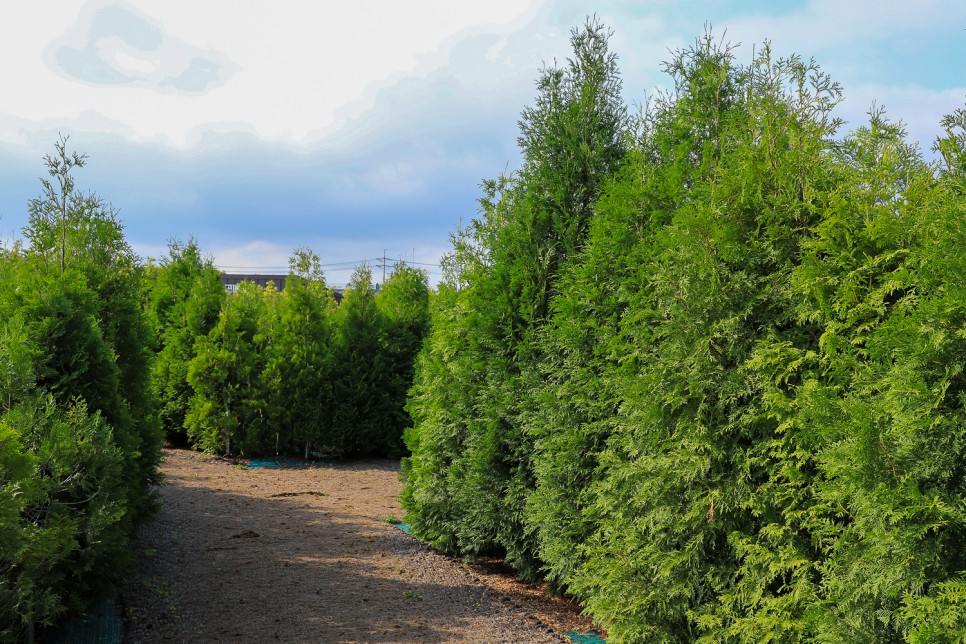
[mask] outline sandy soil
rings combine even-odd
[[[163,465],[162,510],[158,519],[142,527],[135,541],[139,565],[121,591],[129,642],[269,641],[352,642],[567,642],[566,631],[590,627],[573,604],[547,595],[543,586],[515,583],[497,563],[490,561],[471,566],[434,552],[385,520],[402,516],[398,462],[373,460],[298,469],[249,469],[236,463],[183,450],[166,450]]]

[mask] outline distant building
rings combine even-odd
[[[281,275],[255,274],[254,275],[232,274],[222,272],[221,275],[223,285],[228,293],[234,293],[241,282],[248,281],[252,282],[262,287],[266,287],[272,281],[279,292],[284,291],[287,275]],[[341,303],[343,296],[344,289],[340,288],[330,288],[329,290],[337,303]]]
[[[248,281],[252,282],[262,287],[266,287],[269,282],[273,282],[278,291],[283,291],[285,286],[286,275],[277,275],[259,274],[249,275],[222,273],[221,278],[227,292],[234,293],[241,282]]]

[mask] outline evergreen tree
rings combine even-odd
[[[149,483],[154,482],[160,453],[160,438],[155,400],[150,389],[150,326],[141,308],[144,297],[141,261],[124,238],[123,227],[114,209],[95,194],[76,191],[72,171],[85,165],[86,156],[68,152],[66,137],[55,143],[55,153],[44,158],[50,179],[42,179],[43,195],[29,202],[29,221],[24,231],[36,269],[46,275],[35,278],[50,285],[59,293],[36,301],[38,318],[52,327],[38,331],[49,345],[50,360],[40,381],[65,397],[81,395],[90,409],[102,412],[113,428],[122,451],[129,457],[127,474],[132,482],[129,510],[133,518],[150,509]],[[75,312],[92,318],[106,347],[102,350],[94,347],[82,324],[61,324]],[[93,363],[77,369],[74,342],[87,344],[90,358],[80,359],[79,366],[104,350],[111,365]],[[75,290],[67,285],[63,291],[52,283],[67,280],[85,284]],[[51,311],[50,306],[71,308],[72,314]],[[38,294],[46,287],[37,283]]]
[[[187,445],[185,422],[192,390],[187,380],[188,366],[193,357],[196,338],[207,334],[215,324],[226,294],[218,272],[213,266],[210,259],[203,256],[196,240],[191,237],[186,244],[172,239],[168,245],[168,254],[148,279],[150,294],[149,313],[156,331],[157,356],[154,363],[152,375],[152,388],[160,404],[160,416],[164,432],[169,440]]]
[[[729,83],[734,92],[703,92],[725,111],[695,109],[694,95],[679,93],[649,121],[642,152],[646,161],[606,190],[580,263],[565,274],[542,337],[545,380],[527,427],[537,439],[534,460],[538,487],[527,505],[550,575],[581,596],[615,641],[808,639],[954,641],[963,635],[960,493],[960,411],[959,322],[962,173],[956,170],[962,129],[953,116],[943,122],[950,130],[937,145],[945,164],[939,185],[899,127],[874,112],[869,126],[830,146],[837,122],[828,115],[839,90],[811,65],[797,59],[770,62],[768,47],[749,68],[733,68],[728,54],[718,74],[705,65],[716,58],[707,43],[683,59],[693,78]],[[610,208],[636,201],[641,209],[610,218]],[[704,113],[710,117],[706,125],[680,117]]]
[[[588,514],[595,529],[569,587],[586,597],[589,609],[612,625],[611,633],[618,642],[657,639],[687,641],[725,631],[745,640],[772,636],[791,639],[802,637],[801,611],[810,602],[812,543],[775,516],[780,510],[763,503],[760,490],[773,476],[759,461],[768,455],[772,438],[784,431],[762,409],[762,393],[755,388],[753,357],[758,342],[776,336],[796,341],[813,330],[795,326],[789,284],[801,247],[820,218],[833,183],[826,144],[838,123],[828,115],[840,92],[813,64],[793,58],[773,61],[766,45],[749,67],[734,66],[731,54],[708,38],[677,58],[672,68],[682,70],[702,88],[682,103],[685,113],[708,119],[669,123],[701,134],[705,171],[691,175],[685,198],[647,244],[649,260],[642,276],[646,285],[632,303],[636,313],[622,324],[623,353],[634,356],[633,367],[618,380],[620,414],[600,461]],[[775,555],[763,566],[761,552]],[[710,101],[701,108],[694,100]]]
[[[387,393],[386,425],[383,441],[388,455],[397,456],[404,451],[403,432],[412,423],[406,408],[407,395],[413,384],[416,358],[422,347],[429,321],[429,294],[428,279],[425,272],[399,262],[374,299],[384,321],[384,325],[380,342],[385,359],[386,371],[384,380]]]
[[[620,384],[638,369],[645,350],[653,341],[641,316],[648,315],[648,267],[655,251],[655,237],[691,196],[690,188],[713,174],[720,155],[720,128],[740,98],[735,76],[729,73],[733,52],[707,36],[695,47],[678,53],[665,67],[674,85],[674,92],[651,101],[635,123],[634,145],[620,171],[601,191],[585,250],[561,277],[559,294],[552,303],[552,317],[539,339],[541,348],[540,379],[534,383],[534,406],[525,416],[525,427],[534,440],[536,489],[528,503],[528,521],[536,532],[541,555],[551,580],[566,586],[586,558],[585,543],[597,527],[593,509],[597,496],[593,483],[601,478],[600,457],[611,435],[621,425],[622,391]]]
[[[264,379],[267,396],[271,396],[268,406],[274,413],[268,427],[275,426],[277,446],[299,445],[306,459],[312,446],[321,447],[325,427],[332,413],[332,354],[330,324],[328,309],[329,296],[318,255],[306,248],[298,248],[289,260],[290,268],[284,291],[275,303],[269,307],[268,316],[275,315],[275,330],[264,340],[269,352]],[[268,334],[263,324],[262,335]]]
[[[408,506],[415,529],[437,543],[457,544],[457,550],[468,554],[498,547],[521,572],[530,577],[538,571],[532,534],[524,522],[525,505],[534,485],[530,462],[533,446],[520,418],[537,375],[536,337],[547,319],[558,276],[581,247],[600,189],[619,165],[625,151],[626,110],[622,102],[615,56],[607,49],[608,33],[598,21],[592,20],[571,35],[574,55],[563,68],[546,68],[539,79],[536,105],[523,111],[519,127],[523,166],[517,176],[484,183],[481,222],[475,222],[462,240],[483,262],[465,264],[470,270],[457,278],[467,283],[467,294],[456,297],[468,306],[466,325],[469,374],[454,373],[451,381],[436,380],[433,392],[420,383],[410,407],[417,424],[408,436],[413,454],[409,466],[411,489],[425,481],[423,459],[459,473],[456,488],[442,493],[409,489],[405,497],[411,501],[426,496],[454,499],[449,517],[436,516],[424,523],[418,501]],[[448,440],[435,444],[420,437],[444,428],[420,425],[420,419],[438,418],[432,398],[448,387],[460,388],[454,408],[468,412],[463,416],[446,418]],[[433,334],[452,335],[442,320],[434,323]],[[430,356],[421,363],[426,368],[440,358]],[[432,454],[439,448],[454,450],[451,454]],[[443,347],[430,338],[430,350]],[[457,247],[456,264],[464,261]]]
[[[264,420],[264,405],[261,388],[265,357],[260,327],[266,313],[266,304],[262,288],[251,282],[243,282],[232,296],[225,299],[217,323],[207,335],[196,339],[194,355],[188,366],[187,379],[194,391],[185,420],[189,440],[205,452],[248,455],[264,453],[274,448],[274,441],[268,438]]]
[[[326,444],[339,448],[350,454],[384,452],[388,449],[387,440],[388,414],[390,395],[387,386],[389,365],[383,353],[380,339],[385,323],[382,313],[376,304],[376,295],[373,287],[371,270],[365,263],[355,270],[345,291],[335,319],[333,390],[334,408]]]
[[[950,250],[962,240],[962,197],[955,192],[955,181],[936,184],[932,168],[923,162],[916,148],[905,143],[905,130],[874,109],[869,124],[850,135],[838,147],[839,190],[793,276],[800,320],[818,326],[810,344],[772,342],[761,347],[759,360],[766,374],[769,410],[786,428],[780,456],[783,475],[769,491],[774,497],[793,498],[789,491],[807,501],[793,514],[798,531],[808,533],[820,549],[815,566],[821,573],[819,588],[802,621],[813,636],[826,634],[841,639],[955,641],[966,631],[961,615],[964,562],[957,544],[963,533],[963,519],[953,508],[963,501],[956,484],[962,460],[959,343],[945,330],[960,324],[959,257]]]
[[[84,195],[74,189],[72,169],[83,166],[85,157],[67,153],[65,138],[45,160],[51,179],[43,181],[44,194],[29,204],[30,221],[24,232],[30,244],[26,251],[20,243],[0,253],[0,355],[4,374],[0,379],[0,576],[0,640],[32,638],[34,623],[49,624],[66,610],[79,611],[111,586],[131,558],[126,543],[135,521],[151,509],[151,483],[156,481],[160,438],[153,399],[148,388],[149,361],[148,324],[141,312],[141,264],[127,244],[114,210],[93,194]]]

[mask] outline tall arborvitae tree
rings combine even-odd
[[[827,143],[838,124],[828,114],[839,98],[839,89],[814,67],[795,58],[772,61],[767,45],[749,67],[739,68],[708,39],[677,59],[674,67],[712,86],[676,102],[697,118],[675,125],[705,134],[704,155],[707,171],[693,177],[677,210],[648,243],[651,257],[643,275],[646,282],[622,331],[626,352],[636,352],[634,368],[619,381],[621,412],[607,449],[602,454],[590,515],[597,528],[586,546],[586,558],[571,582],[597,616],[610,622],[616,641],[650,639],[691,640],[730,628],[737,638],[761,639],[771,632],[793,640],[805,635],[800,617],[816,591],[813,580],[814,543],[778,518],[786,508],[769,505],[759,492],[777,475],[762,465],[784,427],[763,410],[763,395],[757,384],[755,349],[770,337],[799,344],[814,336],[814,328],[796,325],[791,282],[803,246],[827,207],[835,179]],[[775,555],[766,567],[760,557],[764,551]]]
[[[387,410],[384,442],[388,455],[397,456],[404,452],[403,433],[412,423],[406,408],[406,402],[409,391],[413,384],[416,358],[422,347],[429,323],[429,291],[427,274],[423,271],[398,262],[375,298],[384,322],[380,341],[387,371],[384,383],[387,390]]]
[[[609,641],[959,641],[966,637],[966,559],[963,554],[966,377],[963,365],[965,308],[966,109],[944,118],[937,165],[926,164],[901,127],[874,110],[869,124],[838,142],[832,112],[841,92],[818,68],[795,57],[774,61],[767,45],[748,67],[736,66],[731,50],[707,37],[668,63],[676,89],[648,106],[639,139],[617,175],[598,184],[587,241],[541,245],[568,229],[542,217],[529,171],[487,185],[482,218],[455,235],[409,405],[413,418],[404,502],[416,532],[440,547],[465,553],[500,547],[525,574],[537,555],[553,580],[582,599],[591,614],[608,626]]]
[[[103,386],[103,393],[84,397],[90,409],[101,411],[112,425],[122,450],[131,457],[127,474],[141,486],[132,486],[130,511],[133,518],[148,510],[149,501],[148,483],[155,479],[160,449],[160,439],[155,400],[150,388],[150,325],[142,310],[144,296],[141,261],[124,238],[123,227],[112,207],[95,194],[76,191],[72,170],[84,166],[87,157],[67,152],[67,139],[63,138],[55,144],[55,153],[44,157],[50,179],[43,180],[44,194],[29,203],[29,224],[23,229],[33,255],[49,274],[61,273],[68,281],[72,272],[82,276],[87,288],[94,292],[90,302],[93,317],[113,359],[113,368],[91,368],[84,377],[78,376],[71,362],[77,358],[62,353],[67,345],[48,336],[53,360],[61,359],[67,362],[49,366],[49,377],[60,379],[67,375],[81,387]],[[73,388],[62,382],[56,385],[65,397],[77,395]],[[105,384],[101,379],[110,377],[116,372],[117,384]],[[73,325],[64,325],[63,333],[74,334]],[[56,300],[39,300],[39,306],[47,306]]]
[[[740,102],[740,91],[730,70],[732,51],[706,37],[694,48],[680,52],[666,66],[675,90],[652,101],[634,124],[634,146],[620,172],[604,187],[583,253],[562,277],[558,295],[552,303],[552,318],[539,339],[542,355],[539,381],[534,384],[534,407],[526,417],[526,429],[534,437],[536,488],[528,503],[527,519],[536,532],[540,553],[551,580],[566,586],[587,555],[584,545],[597,526],[593,506],[597,496],[592,484],[601,477],[599,457],[620,421],[622,379],[638,370],[643,351],[653,341],[640,317],[650,312],[644,302],[649,292],[647,269],[655,251],[654,237],[691,196],[690,187],[712,175],[720,157],[719,139],[725,116]]]
[[[381,349],[380,339],[385,323],[382,313],[376,304],[371,269],[363,263],[353,273],[335,317],[336,325],[333,352],[333,390],[334,407],[327,432],[327,444],[341,449],[350,454],[386,451],[385,430],[389,422],[387,415],[389,396],[387,386],[389,366]]]
[[[274,331],[269,332],[263,324],[262,332],[269,353],[263,379],[267,400],[268,432],[275,431],[275,450],[280,451],[299,445],[306,459],[312,447],[321,448],[325,426],[332,414],[332,367],[331,322],[329,318],[329,296],[318,255],[308,248],[298,248],[289,260],[290,270],[285,286],[276,303],[269,307],[268,316],[275,319]]]
[[[961,544],[966,540],[966,494],[962,483],[966,465],[966,341],[962,329],[966,328],[966,256],[960,251],[966,243],[966,109],[960,108],[942,120],[943,133],[933,146],[942,164],[937,185],[923,184],[916,163],[908,175],[901,205],[896,198],[895,208],[902,207],[908,230],[915,230],[916,247],[907,263],[914,272],[900,289],[892,290],[884,299],[897,310],[870,345],[878,365],[885,372],[880,386],[867,392],[877,405],[876,416],[891,420],[882,433],[878,458],[886,463],[893,476],[886,487],[871,478],[862,483],[867,493],[881,486],[889,491],[891,510],[898,520],[888,522],[890,544],[902,544],[901,555],[874,562],[873,572],[882,572],[886,561],[894,561],[905,574],[890,598],[901,595],[901,606],[890,616],[894,631],[913,641],[961,641],[966,638],[966,558]],[[869,521],[864,494],[855,505],[861,505],[866,539],[874,537],[884,520],[880,514],[878,525]],[[853,562],[862,547],[859,538],[848,544]],[[914,313],[905,315],[911,304],[919,302]],[[930,188],[924,200],[922,188]]]
[[[457,488],[442,496],[457,498],[448,518],[433,516],[432,526],[422,520],[419,503],[409,505],[416,530],[439,543],[458,543],[458,550],[469,553],[499,547],[522,573],[532,576],[537,572],[532,534],[524,523],[524,507],[534,484],[530,464],[532,440],[524,430],[520,412],[525,408],[539,358],[534,340],[545,323],[559,273],[581,247],[601,187],[618,167],[625,152],[626,110],[622,102],[615,55],[608,50],[608,33],[598,21],[592,20],[571,35],[574,55],[563,68],[548,68],[540,75],[536,105],[524,111],[520,123],[523,166],[515,178],[484,184],[483,221],[472,228],[482,235],[471,242],[486,256],[486,268],[460,277],[469,283],[467,291],[469,369],[476,372],[468,388],[462,375],[436,387],[460,387],[466,416],[451,419],[450,435],[461,437],[452,456],[431,454],[441,446],[420,439],[420,431],[433,432],[438,428],[419,426],[420,406],[435,407],[431,397],[441,395],[420,386],[411,407],[418,422],[411,435],[410,487],[421,485],[422,460],[450,462],[461,478]],[[427,492],[411,488],[406,498],[416,499]],[[433,332],[449,334],[448,328]]]
[[[155,326],[157,351],[152,374],[152,386],[160,405],[160,416],[163,428],[169,440],[181,444],[187,444],[185,421],[192,390],[187,380],[188,365],[193,357],[196,338],[206,335],[216,323],[226,293],[219,274],[211,259],[204,257],[195,239],[191,237],[186,244],[172,239],[168,245],[168,253],[148,276],[150,295],[149,312]]]
[[[44,193],[29,204],[30,219],[24,233],[30,245],[0,253],[0,347],[5,375],[0,380],[0,458],[5,482],[0,491],[4,520],[0,527],[0,639],[31,639],[34,622],[48,623],[66,609],[79,610],[110,587],[131,557],[126,543],[135,520],[151,509],[152,485],[157,479],[160,439],[156,413],[149,387],[150,329],[142,312],[141,265],[125,240],[114,210],[94,194],[82,194],[74,188],[73,169],[84,166],[85,156],[67,153],[65,138],[55,144],[55,153],[45,158],[50,179],[43,181]]]
[[[196,356],[189,362],[187,378],[194,391],[185,422],[189,440],[196,446],[208,452],[229,454],[261,454],[275,448],[274,433],[265,431],[262,379],[266,356],[260,328],[266,315],[267,306],[264,289],[251,282],[243,282],[235,293],[224,301],[217,323],[208,334],[197,339],[194,352]]]
[[[966,523],[960,510],[964,498],[959,483],[963,460],[962,341],[952,329],[963,325],[962,259],[953,249],[964,242],[963,201],[953,181],[936,183],[933,170],[905,140],[904,129],[874,109],[870,123],[845,139],[838,148],[839,190],[794,273],[799,319],[819,327],[810,344],[770,342],[760,348],[760,363],[767,374],[768,410],[787,428],[774,457],[784,475],[768,490],[775,499],[807,499],[787,520],[821,548],[814,568],[822,572],[801,623],[811,635],[843,639],[956,641],[964,635],[962,578],[966,565],[959,545]],[[758,552],[758,564],[770,564],[764,552]]]
[[[105,590],[130,560],[126,543],[137,508],[143,512],[149,481],[139,480],[138,447],[119,392],[118,371],[95,319],[96,297],[74,269],[50,271],[41,258],[7,256],[0,289],[0,355],[6,375],[0,383],[0,438],[5,482],[0,489],[0,504],[9,513],[0,524],[0,634],[15,641],[31,631],[34,622],[47,623],[68,610],[78,610]],[[116,430],[107,420],[120,423]]]
[[[598,201],[591,225],[587,246],[559,282],[559,294],[551,303],[552,317],[540,338],[541,360],[538,367],[541,378],[533,383],[531,407],[521,416],[528,436],[534,441],[533,468],[536,486],[527,501],[526,522],[535,533],[540,558],[551,581],[566,585],[585,554],[583,546],[594,529],[588,511],[595,498],[590,488],[599,467],[598,457],[613,430],[620,403],[618,386],[620,371],[634,365],[634,355],[625,353],[620,334],[625,315],[630,315],[629,302],[639,288],[638,272],[647,260],[647,246],[640,241],[649,237],[657,223],[651,218],[658,210],[642,209],[642,203],[654,204],[653,178],[660,174],[656,167],[647,165],[643,152],[635,151]]]
[[[470,226],[451,235],[454,250],[443,258],[443,279],[430,303],[430,329],[416,363],[414,382],[407,407],[413,421],[403,437],[413,456],[402,460],[402,467],[406,484],[403,493],[403,501],[415,532],[437,548],[450,552],[471,551],[472,546],[461,538],[460,527],[472,510],[457,499],[467,485],[465,468],[460,458],[468,438],[468,419],[474,415],[474,394],[478,389],[482,373],[478,370],[470,334],[470,313],[474,297],[472,285],[487,269],[486,244],[482,241],[488,238],[488,231],[481,229],[487,222],[476,219]]]
[[[298,248],[290,261],[290,272],[283,292],[247,283],[226,299],[217,277],[202,269],[193,281],[179,279],[183,268],[194,274],[194,262],[175,261],[155,271],[154,309],[162,312],[157,318],[167,320],[168,342],[162,352],[156,381],[178,391],[181,369],[192,392],[188,402],[168,407],[173,413],[186,403],[184,422],[189,443],[206,451],[248,455],[299,452],[307,458],[316,453],[400,455],[403,433],[409,423],[404,401],[413,379],[413,363],[422,341],[428,317],[428,289],[425,273],[399,265],[378,295],[372,285],[370,268],[362,266],[355,273],[339,307],[325,284],[319,256],[308,248]],[[215,324],[208,333],[196,336],[189,352],[185,341],[214,300],[223,302]],[[194,284],[182,310],[173,299],[176,285]],[[198,257],[193,243],[186,254]]]

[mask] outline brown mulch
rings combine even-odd
[[[591,628],[574,604],[548,594],[545,586],[518,583],[498,561],[486,560],[469,565],[435,552],[386,521],[401,516],[399,466],[397,461],[369,460],[296,469],[250,469],[226,459],[208,457],[186,450],[166,450],[163,463],[162,508],[157,519],[141,527],[134,544],[139,563],[121,591],[128,642],[268,641],[353,642],[568,642],[565,632]]]

